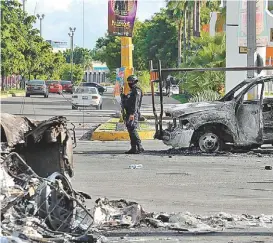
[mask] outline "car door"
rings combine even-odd
[[[263,117],[262,112],[263,90],[264,86],[262,82],[260,83],[256,83],[252,84],[245,89],[242,93],[237,101],[236,114],[238,125],[238,135],[243,145],[247,145],[262,144],[263,142]]]
[[[265,82],[264,93],[263,104],[262,108],[263,112],[263,121],[264,125],[263,134],[263,140],[266,142],[273,143],[273,81],[272,79]]]

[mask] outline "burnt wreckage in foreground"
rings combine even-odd
[[[45,178],[55,172],[68,175],[69,177],[73,177],[73,139],[67,126],[67,122],[66,118],[61,116],[52,118],[41,122],[32,120],[26,117],[16,116],[5,113],[1,113],[1,154],[5,155],[11,152],[17,152],[38,175]],[[74,142],[76,142],[74,130]]]
[[[273,76],[259,77],[245,80],[230,91],[221,100],[210,102],[206,102],[190,103],[177,105],[163,111],[162,79],[162,72],[185,71],[206,71],[206,69],[161,69],[161,64],[159,60],[158,69],[153,69],[150,62],[151,73],[156,73],[158,77],[151,80],[152,90],[153,110],[155,115],[156,125],[156,133],[155,138],[162,140],[167,145],[177,148],[184,148],[197,147],[204,152],[216,152],[224,149],[231,145],[238,148],[244,148],[249,149],[259,147],[264,144],[273,144]],[[161,110],[159,117],[157,116],[154,99],[154,83],[159,81]],[[167,129],[163,130],[162,123],[163,112],[174,121],[170,123]],[[237,71],[246,70],[252,68],[222,68],[227,71]],[[272,67],[254,67],[251,69],[272,69]],[[212,68],[211,71],[221,71],[220,68]],[[249,97],[248,93],[256,94]]]

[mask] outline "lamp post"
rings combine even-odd
[[[25,12],[25,2],[28,0],[23,0],[23,12]]]
[[[67,34],[70,36],[71,40],[71,59],[70,57],[71,65],[71,81],[73,84],[73,50],[74,46],[73,39],[76,28],[74,27],[75,28],[70,27],[69,30],[70,32]]]
[[[43,13],[42,15],[38,14],[36,15],[37,17],[40,21],[40,35],[42,38],[42,20],[43,20],[45,16]]]

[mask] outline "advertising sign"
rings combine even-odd
[[[268,43],[267,23],[266,18],[266,14],[265,7],[266,9],[266,4],[265,0],[256,0],[256,35],[257,37],[256,42],[258,47],[262,47],[267,45]],[[247,0],[242,0],[240,1],[239,22],[238,45],[244,47],[248,46],[247,45]]]
[[[132,37],[132,34],[136,15],[137,7],[137,0],[108,0],[108,31],[109,35],[119,36]]]
[[[117,68],[116,73],[116,80],[122,87],[124,84],[124,80],[125,68],[123,67],[119,68]]]

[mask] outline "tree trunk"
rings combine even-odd
[[[188,21],[187,25],[188,23],[187,29],[188,27],[187,33],[188,31],[187,38],[187,47],[189,51],[190,49],[191,33],[192,29],[191,26],[192,12],[191,10],[193,9],[188,8],[188,20],[186,21]]]
[[[179,68],[181,64],[182,45],[182,20],[183,19],[179,20],[178,29],[178,60],[177,64]]]
[[[196,37],[196,9],[197,5],[196,0],[194,0],[193,13],[193,36]]]
[[[183,63],[186,63],[186,55],[187,45],[186,40],[187,28],[186,30],[187,22],[187,6],[185,3],[184,10],[184,16],[183,31],[183,55],[184,53]]]
[[[197,0],[196,16],[196,36],[199,37],[200,37],[200,0]]]

